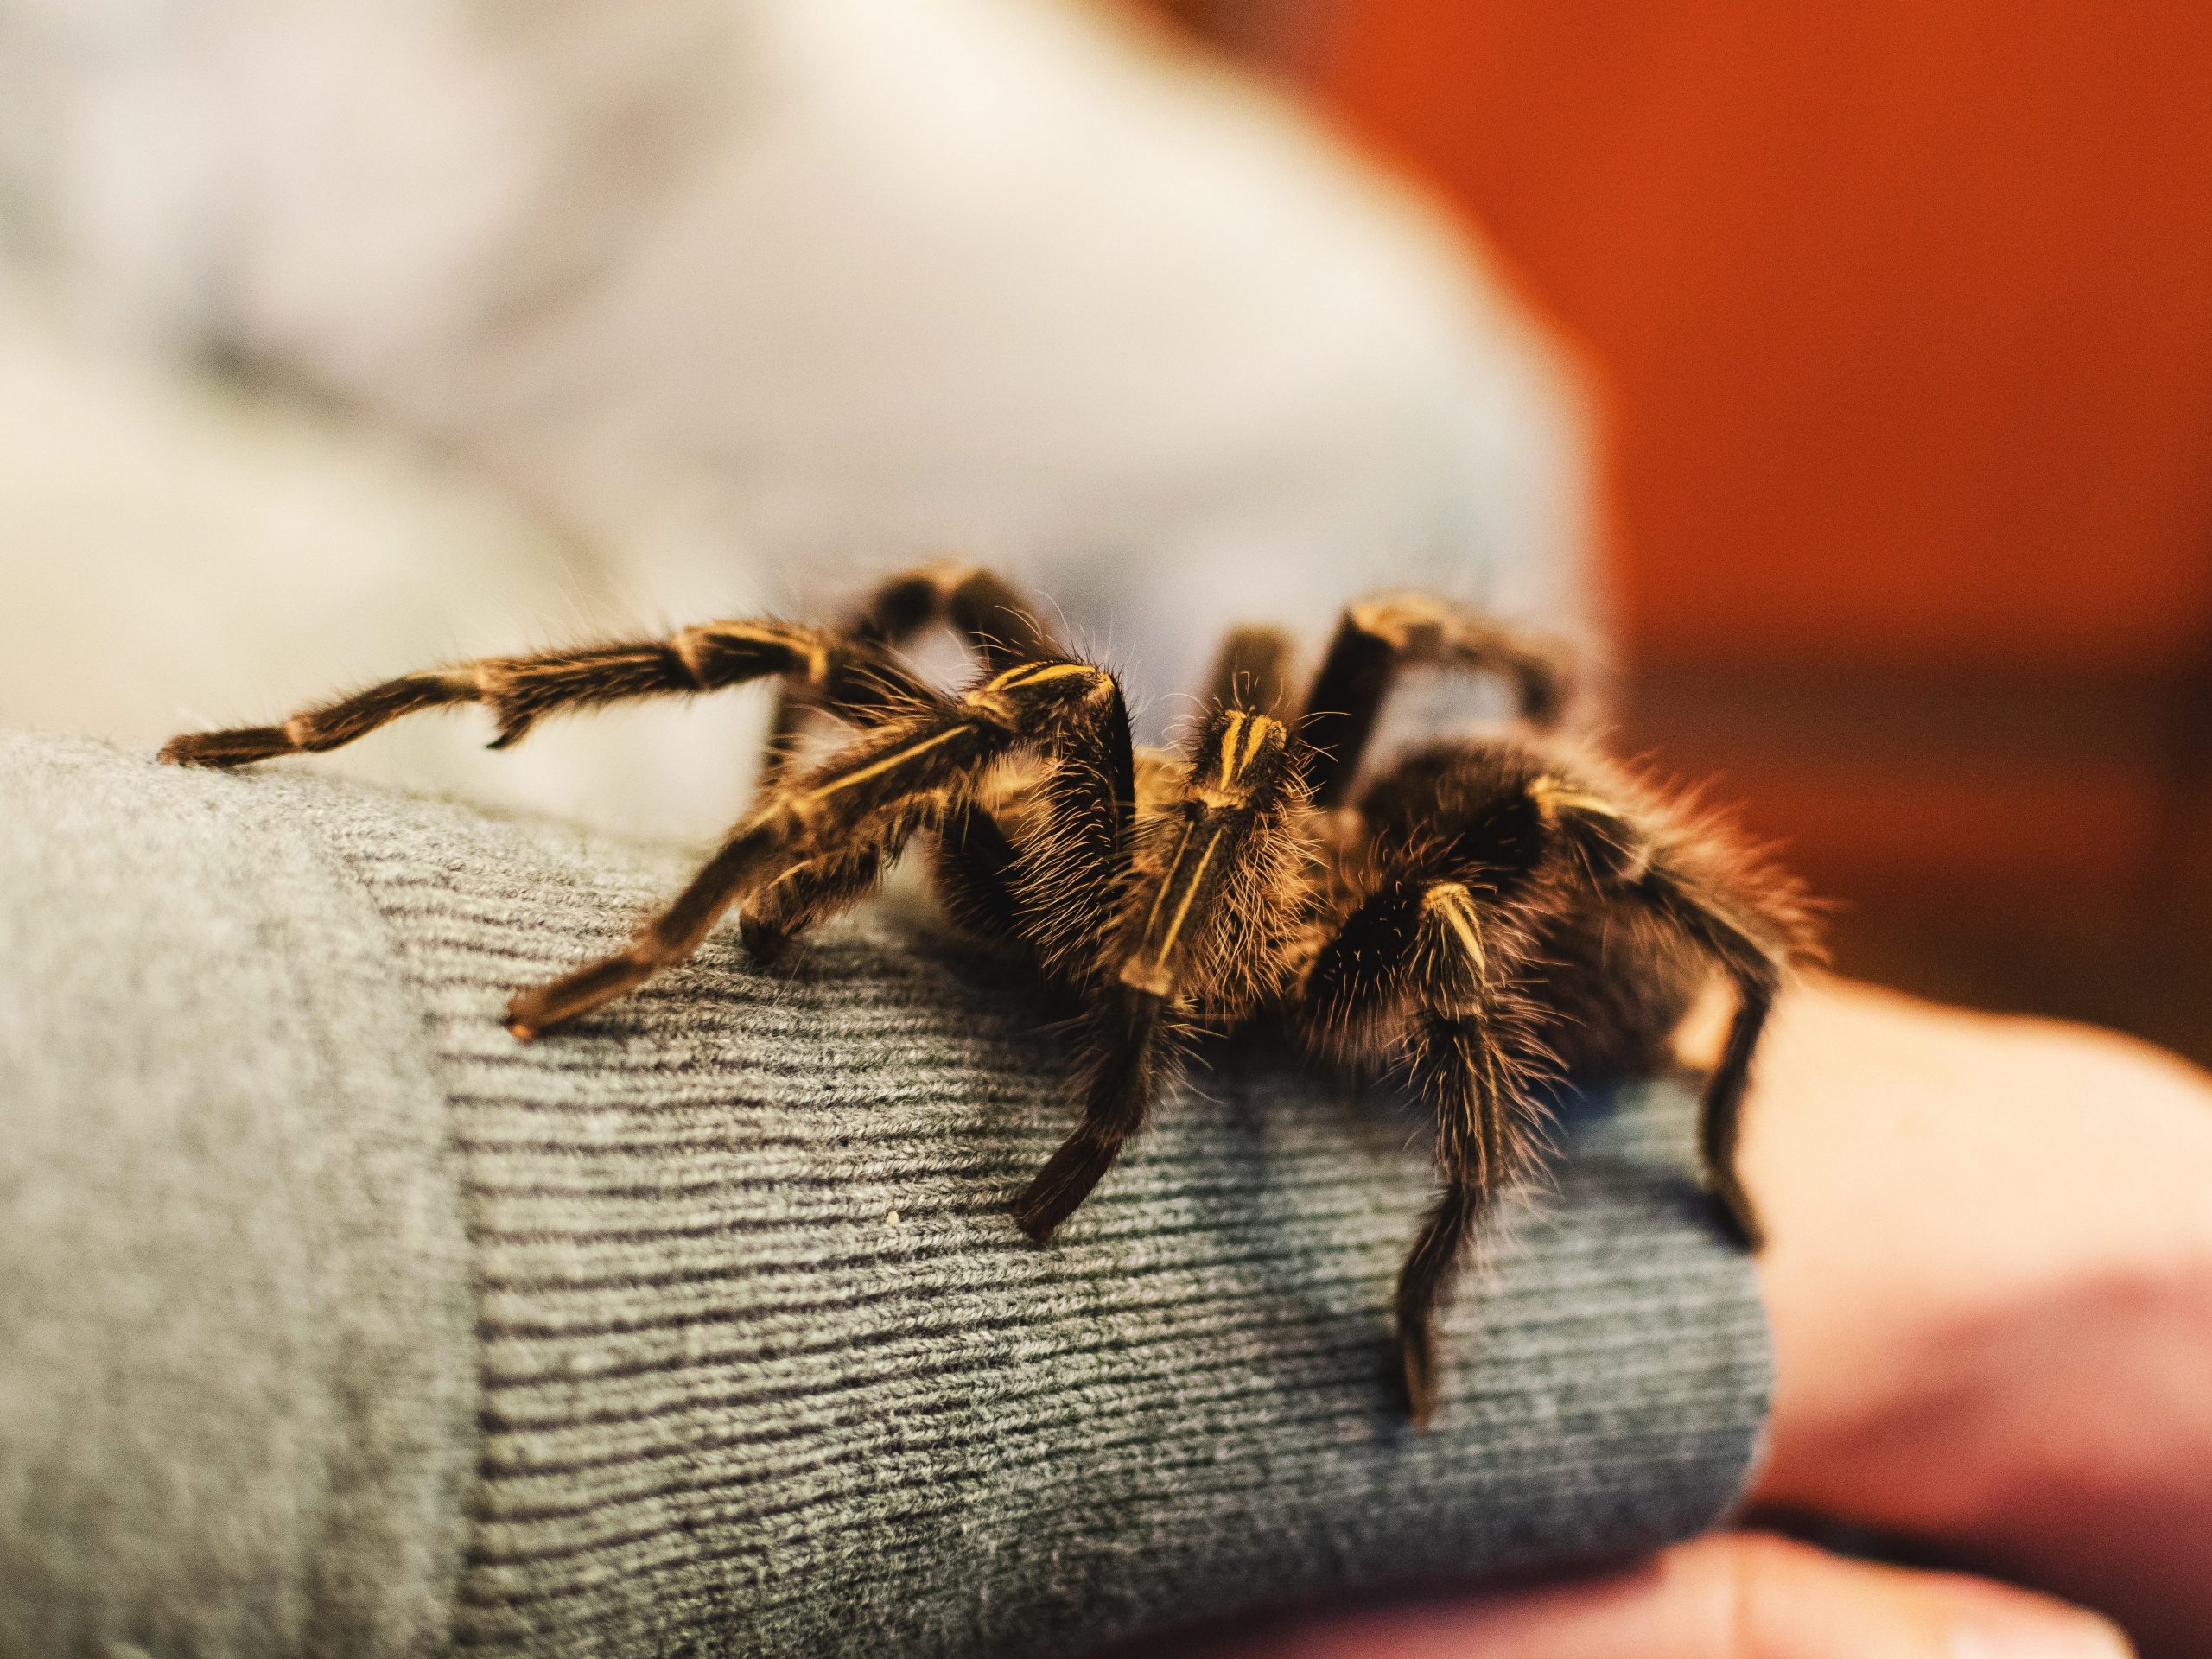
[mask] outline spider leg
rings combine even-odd
[[[1519,915],[1532,898],[1558,842],[1556,829],[1537,795],[1520,785],[1485,795],[1474,805],[1438,810],[1434,781],[1402,769],[1378,782],[1366,804],[1371,808],[1387,794],[1415,804],[1409,815],[1401,801],[1384,809],[1417,827],[1410,837],[1397,825],[1370,842],[1383,865],[1371,887],[1309,957],[1299,992],[1301,1034],[1323,1053],[1342,1060],[1372,1053],[1405,1013],[1420,988],[1415,974],[1426,929],[1433,925],[1428,896],[1433,883],[1446,882],[1465,888],[1486,916],[1503,911]]]
[[[1389,691],[1405,668],[1423,664],[1500,675],[1514,686],[1521,717],[1533,726],[1548,728],[1558,724],[1573,695],[1573,655],[1563,641],[1495,621],[1478,613],[1421,594],[1382,594],[1348,607],[1309,693],[1301,725],[1307,777],[1318,807],[1341,805],[1351,788]]]
[[[874,888],[896,850],[878,841],[865,838],[857,846],[794,863],[749,892],[739,921],[741,935],[751,957],[765,965],[782,959],[793,940],[828,917],[852,905]]]
[[[990,766],[1020,747],[1065,742],[1070,733],[1122,715],[1121,695],[1110,675],[1085,664],[1053,661],[1020,664],[989,677],[955,701],[925,695],[918,713],[869,730],[812,772],[779,789],[743,820],[676,900],[645,926],[628,948],[512,999],[508,1028],[524,1039],[608,1001],[692,954],[725,909],[795,867],[841,859],[849,872],[872,853],[883,861],[893,857],[912,834],[972,799]]]
[[[944,802],[931,817],[932,885],[953,924],[980,939],[1026,941],[1057,976],[1066,980],[1071,960],[1090,948],[1122,883],[1134,808],[1134,757],[1125,710],[1117,692],[1104,698],[1091,716],[1067,727],[1050,752],[996,768],[990,789]],[[871,889],[890,856],[863,849],[829,854],[787,871],[750,895],[740,927],[757,958],[772,962],[798,933]],[[1019,849],[996,817],[995,804],[1026,794],[1034,810],[1026,815],[1041,824]]]
[[[1059,756],[1039,783],[1039,830],[1009,872],[1024,928],[1049,971],[1072,980],[1115,958],[1112,947],[1132,885],[1134,761],[1125,722],[1090,753]],[[1111,981],[1098,988],[1081,1024],[1082,1052],[1077,1072],[1083,1120],[1011,1207],[1017,1224],[1032,1239],[1043,1242],[1082,1204],[1114,1162],[1128,1137],[1141,1127],[1174,1065],[1160,1041],[1168,1004],[1164,995]]]
[[[1021,855],[988,805],[980,799],[948,803],[926,826],[934,833],[930,858],[931,885],[950,922],[963,933],[984,941],[1027,939],[1031,931],[1016,885]],[[882,847],[865,845],[796,863],[749,893],[739,925],[746,946],[757,961],[770,964],[782,958],[793,941],[830,915],[849,906],[877,886],[892,858]]]
[[[1699,1109],[1700,1156],[1708,1189],[1738,1242],[1754,1250],[1763,1243],[1763,1230],[1737,1166],[1742,1119],[1755,1052],[1791,963],[1816,957],[1810,928],[1793,888],[1745,860],[1731,879],[1704,868],[1603,798],[1542,779],[1539,795],[1602,889],[1644,906],[1718,968],[1729,981],[1736,1000],[1719,1061],[1707,1078]]]
[[[1174,1062],[1160,1040],[1167,1007],[1166,999],[1116,986],[1103,992],[1102,1002],[1084,1022],[1084,1057],[1079,1071],[1084,1117],[1011,1207],[1015,1222],[1030,1238],[1042,1243],[1085,1200],[1117,1158],[1128,1138],[1143,1126],[1154,1100],[1172,1075]]]
[[[1719,1062],[1708,1077],[1700,1103],[1699,1132],[1701,1162],[1709,1190],[1740,1244],[1751,1250],[1761,1248],[1764,1236],[1754,1205],[1738,1171],[1742,1120],[1754,1056],[1785,976],[1787,950],[1737,913],[1726,899],[1683,872],[1656,862],[1640,885],[1640,897],[1716,961],[1730,982],[1737,1000]]]
[[[1147,1116],[1176,1068],[1171,1045],[1183,1008],[1232,1019],[1289,976],[1291,938],[1302,913],[1303,896],[1287,823],[1305,798],[1285,726],[1278,721],[1234,709],[1217,710],[1196,741],[1186,798],[1160,846],[1142,849],[1147,863],[1113,899],[1116,925],[1092,946],[1095,1001],[1085,1023],[1085,1061],[1080,1069],[1083,1120],[1013,1206],[1016,1222],[1033,1238],[1043,1241],[1083,1202]],[[1048,936],[1058,927],[1078,939],[1098,925],[1076,911],[1094,906],[1046,879],[1028,888],[1046,909],[1038,925]],[[1072,784],[1082,776],[1071,756],[1058,770]],[[1103,861],[1093,853],[1067,861],[1097,868]]]
[[[1280,629],[1261,626],[1240,626],[1230,632],[1217,656],[1210,678],[1209,703],[1217,706],[1240,709],[1281,718],[1289,703],[1289,670],[1294,648],[1290,635]]]
[[[1035,606],[1002,577],[989,569],[949,562],[904,573],[883,582],[848,623],[846,631],[870,641],[901,645],[933,624],[948,625],[978,654],[987,669],[995,671],[1022,662],[1065,658],[1065,649],[1037,617]]]
[[[1306,1011],[1325,1043],[1397,1050],[1436,1122],[1433,1158],[1441,1185],[1402,1269],[1395,1295],[1403,1386],[1410,1414],[1418,1425],[1430,1416],[1436,1395],[1435,1312],[1475,1250],[1497,1192],[1529,1166],[1536,1143],[1529,1090],[1534,1053],[1510,986],[1526,944],[1511,905],[1542,855],[1538,849],[1522,863],[1470,869],[1467,880],[1435,880],[1412,874],[1387,885],[1356,910],[1317,958],[1306,984]]]
[[[971,803],[950,814],[938,826],[931,851],[932,887],[950,922],[965,934],[986,941],[1021,939],[1025,937],[1024,914],[1014,885],[1020,852],[997,819],[982,804]]]
[[[228,767],[294,753],[326,751],[347,744],[398,717],[421,709],[458,702],[480,702],[493,711],[498,730],[493,748],[512,745],[544,714],[641,697],[710,691],[769,677],[800,681],[841,702],[887,709],[902,706],[923,690],[878,646],[826,631],[770,621],[729,620],[688,628],[664,639],[627,642],[518,657],[492,658],[396,677],[356,694],[303,709],[280,725],[179,735],[162,749],[160,759],[171,763]]]
[[[1427,1012],[1417,1018],[1408,1055],[1412,1078],[1439,1118],[1433,1155],[1441,1185],[1401,1270],[1394,1302],[1402,1381],[1409,1416],[1417,1427],[1432,1416],[1437,1393],[1435,1317],[1446,1294],[1475,1261],[1484,1223],[1494,1210],[1497,1195],[1532,1165],[1536,1141],[1527,1103],[1486,1011],[1473,1007],[1455,1017]]]
[[[1436,1398],[1435,1311],[1479,1246],[1481,1228],[1500,1192],[1532,1166],[1538,1142],[1530,1095],[1530,1056],[1510,988],[1511,969],[1523,941],[1503,909],[1481,901],[1465,882],[1442,880],[1426,887],[1421,897],[1412,977],[1418,1006],[1408,1035],[1408,1057],[1413,1082],[1436,1115],[1434,1160],[1443,1185],[1401,1271],[1395,1304],[1408,1414],[1418,1426],[1428,1421]]]
[[[1028,943],[1050,976],[1074,986],[1096,978],[1122,923],[1128,896],[1137,878],[1135,761],[1125,719],[1116,716],[1050,760],[1031,786],[1032,813],[1020,847],[995,874],[1004,882],[1004,900],[1015,915],[1014,934]],[[970,882],[994,874],[981,867],[993,840],[970,833],[958,848],[939,841],[964,866]]]
[[[1036,607],[1001,577],[988,570],[948,562],[899,574],[884,581],[848,619],[842,631],[847,637],[878,647],[900,647],[932,626],[946,625],[961,637],[988,671],[999,671],[1021,662],[1061,658],[1067,653],[1036,617]],[[807,721],[817,713],[842,715],[872,709],[849,704],[833,689],[787,681],[774,708],[760,782],[764,788],[781,780],[793,764]]]

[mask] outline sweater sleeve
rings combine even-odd
[[[239,777],[175,772],[86,744],[0,740],[0,1651],[268,1655],[1046,1654],[1079,1651],[1203,1619],[1622,1556],[1703,1529],[1735,1503],[1758,1438],[1770,1385],[1765,1333],[1748,1265],[1717,1239],[1683,1160],[1689,1102],[1664,1084],[1567,1104],[1547,1188],[1520,1203],[1497,1267],[1447,1314],[1446,1394],[1432,1431],[1408,1431],[1390,1391],[1389,1289],[1427,1192],[1419,1120],[1390,1089],[1322,1085],[1258,1046],[1213,1056],[1050,1247],[1023,1240],[1004,1208],[1067,1124],[1056,1009],[893,899],[830,930],[789,970],[762,974],[721,933],[692,962],[574,1029],[522,1047],[499,1025],[506,995],[615,943],[683,876],[683,857],[279,769]]]

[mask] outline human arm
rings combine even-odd
[[[86,743],[0,740],[0,1065],[7,1080],[0,1308],[0,1651],[60,1652],[124,1640],[153,1651],[410,1654],[456,1641],[524,1654],[648,1655],[699,1642],[827,1652],[1064,1652],[1215,1615],[1643,1552],[1704,1527],[1736,1500],[1767,1393],[1766,1343],[1747,1264],[1719,1240],[1687,1175],[1635,1146],[1640,1116],[1688,1124],[1679,1094],[1577,1133],[1496,1280],[1454,1313],[1450,1392],[1432,1433],[1408,1431],[1392,1395],[1387,1306],[1392,1276],[1426,1192],[1418,1144],[1389,1103],[1303,1084],[1281,1069],[1225,1067],[1161,1117],[1065,1239],[1041,1251],[1019,1237],[1003,1206],[1065,1128],[1065,1101],[1041,1011],[974,960],[884,914],[827,938],[785,977],[752,970],[732,938],[573,1034],[518,1047],[498,1018],[512,988],[620,937],[684,858],[292,772],[232,778],[164,768]]]

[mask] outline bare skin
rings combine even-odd
[[[1630,1572],[1512,1594],[1375,1611],[1263,1634],[1197,1651],[1205,1659],[2123,1659],[2127,1649],[2107,1622],[2054,1599],[1979,1579],[1847,1561],[1796,1542],[1755,1534],[1722,1533],[1679,1546]]]
[[[2200,1653],[2212,1614],[2212,1079],[2166,1053],[2114,1034],[2052,1023],[1974,1015],[1858,987],[1828,983],[1798,1000],[1763,1058],[1762,1102],[1746,1150],[1748,1179],[1773,1223],[1760,1272],[1775,1330],[1779,1379],[1773,1452],[1758,1487],[1758,1499],[1937,1540],[1979,1563],[2094,1605],[2120,1618],[2151,1652]]]
[[[1414,1659],[1474,1653],[1497,1659],[1835,1659],[1873,1653],[1906,1659],[2111,1659],[2129,1650],[2110,1619],[2127,1627],[2144,1656],[2201,1655],[2212,1618],[2212,1078],[2159,1050],[2086,1027],[1967,1014],[1837,981],[1814,981],[1785,1002],[1764,1049],[1744,1151],[1745,1178],[1770,1230],[1758,1268],[1773,1324],[1778,1376],[1771,1451],[1752,1501],[1914,1536],[1990,1577],[1876,1567],[1755,1533],[1716,1533],[1628,1573],[1562,1586],[1320,1621],[1208,1654],[1287,1653],[1303,1659]]]

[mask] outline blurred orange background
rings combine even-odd
[[[2212,683],[2212,10],[2191,0],[1874,0],[1840,9],[1732,0],[1188,0],[1167,9],[1217,44],[1263,64],[1468,218],[1501,253],[1534,304],[1584,350],[1605,403],[1625,741],[1684,776],[1707,776],[1843,906],[1837,929],[1844,966],[1965,1000],[2082,1014],[2212,1052],[2206,803]]]

